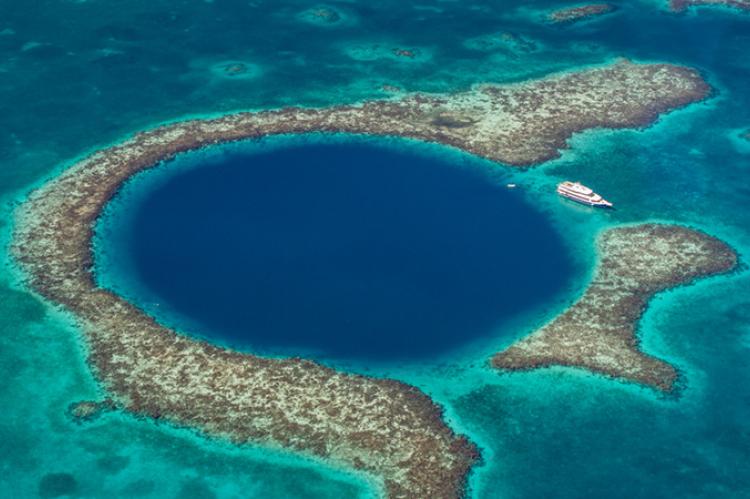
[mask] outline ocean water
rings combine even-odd
[[[278,1],[169,1],[53,0],[30,2],[0,1],[0,158],[1,236],[7,244],[14,206],[33,188],[82,155],[156,123],[196,115],[297,104],[324,105],[384,96],[383,84],[408,90],[451,91],[482,81],[515,81],[627,57],[638,60],[675,62],[699,68],[716,89],[713,99],[671,114],[644,131],[594,131],[577,135],[561,158],[527,172],[486,164],[504,182],[513,182],[564,238],[562,243],[579,269],[559,298],[514,317],[493,334],[432,358],[390,366],[371,366],[358,361],[340,362],[341,368],[397,377],[420,387],[445,407],[448,423],[480,445],[485,461],[471,476],[471,496],[478,498],[582,497],[750,497],[750,278],[745,270],[659,295],[651,304],[638,330],[645,349],[675,363],[684,375],[680,396],[663,398],[649,390],[564,368],[501,376],[487,368],[488,356],[558,313],[582,291],[595,258],[591,242],[597,231],[611,225],[649,220],[674,221],[702,228],[734,245],[745,262],[750,246],[750,150],[738,135],[750,126],[750,16],[727,9],[699,9],[683,15],[670,14],[656,0],[619,2],[616,14],[576,25],[555,27],[540,23],[541,12],[563,1],[421,2],[330,2],[340,13],[340,24],[311,23],[304,12],[318,3]],[[0,363],[3,415],[0,421],[0,495],[11,497],[371,497],[375,492],[365,478],[292,456],[250,448],[238,449],[180,429],[110,413],[87,425],[76,425],[65,415],[69,403],[101,395],[85,364],[85,348],[71,319],[25,290],[4,248],[0,298]],[[554,184],[562,178],[581,179],[615,202],[618,210],[604,213],[570,205],[550,194]],[[499,44],[492,35],[508,31],[523,37],[523,45]],[[393,48],[414,50],[414,58],[394,57]],[[237,62],[245,65],[239,74],[225,71]]]
[[[486,168],[486,162],[443,158],[441,148],[429,148],[416,142],[352,138],[316,143],[307,137],[300,139],[273,140],[275,147],[250,143],[207,158],[205,152],[191,154],[134,178],[112,203],[109,212],[99,224],[97,271],[100,281],[167,324],[231,346],[272,355],[305,355],[380,363],[437,357],[491,334],[512,317],[545,304],[569,286],[575,267],[555,227],[518,190],[510,189]]]

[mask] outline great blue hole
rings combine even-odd
[[[406,141],[390,141],[388,147],[374,140],[352,138],[337,142],[293,141],[280,148],[231,147],[217,154],[189,153],[163,166],[137,174],[117,193],[98,223],[95,248],[98,282],[121,294],[161,322],[223,345],[266,354],[319,356],[334,359],[384,361],[432,358],[487,336],[515,316],[550,299],[568,284],[574,266],[551,222],[517,191],[510,190],[482,163]]]

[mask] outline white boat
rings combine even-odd
[[[612,207],[613,205],[591,189],[578,182],[565,181],[557,185],[557,193],[564,197],[585,205],[600,207]]]

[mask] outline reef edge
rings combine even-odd
[[[700,278],[731,271],[736,267],[738,258],[733,249],[715,237],[683,226],[650,223],[606,230],[599,238],[597,244],[600,259],[594,278],[580,299],[545,326],[514,343],[491,358],[491,365],[498,369],[514,371],[528,370],[556,365],[581,368],[600,374],[649,386],[663,392],[673,392],[679,374],[672,365],[641,351],[636,326],[651,297],[661,291],[690,283]]]

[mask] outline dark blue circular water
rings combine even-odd
[[[436,355],[488,334],[512,316],[545,302],[567,284],[573,264],[549,222],[518,192],[510,191],[479,168],[454,166],[451,162],[407,148],[397,149],[357,142],[299,145],[261,153],[233,152],[191,168],[174,168],[142,197],[118,207],[107,223],[110,243],[123,258],[109,258],[117,266],[109,277],[128,276],[149,298],[200,325],[200,334],[223,343],[259,351],[289,354],[312,351],[329,358],[384,360],[423,358]],[[131,191],[150,178],[148,172],[129,185]]]

